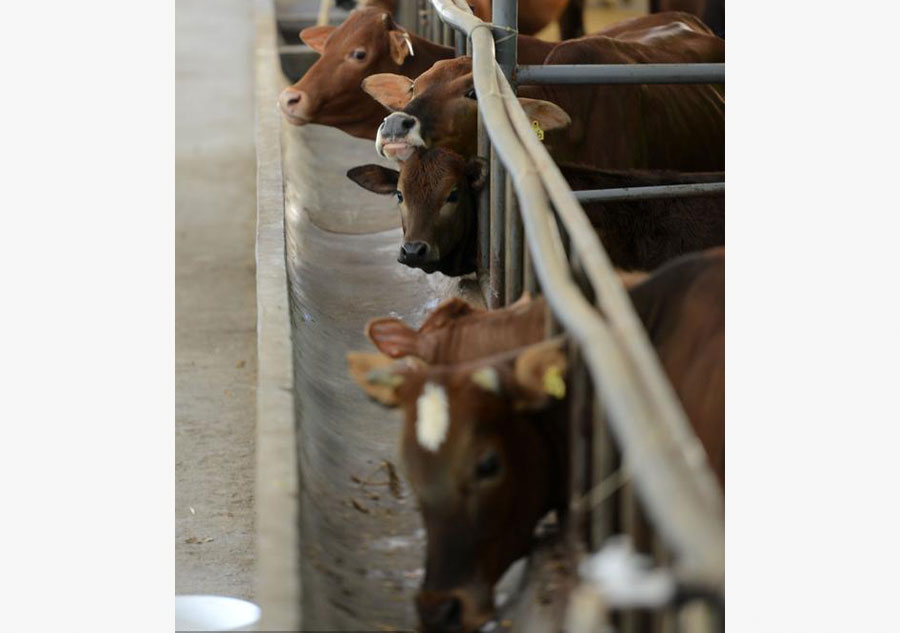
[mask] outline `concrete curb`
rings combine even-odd
[[[281,118],[276,109],[276,100],[282,84],[277,53],[275,16],[272,0],[255,0],[254,11],[256,33],[255,56],[255,83],[257,170],[257,228],[256,245],[258,358],[256,467],[257,597],[263,614],[257,630],[297,631],[301,625],[299,561],[297,438],[294,414],[293,369],[285,253],[284,198],[281,147]]]

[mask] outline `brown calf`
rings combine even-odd
[[[510,564],[530,551],[534,526],[549,510],[563,510],[566,466],[563,439],[564,402],[546,393],[543,378],[548,375],[561,376],[565,372],[566,359],[559,340],[474,363],[431,367],[409,362],[386,362],[379,355],[351,354],[348,358],[351,373],[371,396],[390,406],[400,406],[404,415],[401,454],[404,471],[421,511],[426,532],[425,578],[415,603],[425,632],[473,632],[493,616],[493,586]]]
[[[567,368],[558,340],[532,345],[541,339],[546,310],[543,300],[528,301],[494,312],[477,311],[454,299],[437,308],[416,333],[400,322],[382,319],[371,322],[366,331],[381,351],[397,357],[409,352],[437,363],[472,361],[430,367],[420,361],[394,361],[379,355],[356,353],[347,356],[352,376],[374,399],[404,409],[402,456],[407,478],[420,502],[427,533],[426,576],[416,603],[426,631],[473,631],[490,617],[493,609],[491,588],[508,565],[529,550],[535,525],[547,510],[563,510],[566,464],[562,403],[554,399],[564,394],[557,382]],[[724,250],[718,249],[675,260],[630,290],[630,296],[720,480],[724,483]]]
[[[397,195],[400,206],[403,234],[398,261],[429,273],[437,271],[449,276],[465,275],[475,270],[477,239],[476,195],[486,180],[486,162],[479,158],[466,160],[450,150],[439,148],[427,150],[418,149],[402,164],[399,172],[379,165],[365,165],[349,170],[348,177],[361,186],[376,193]],[[584,207],[614,265],[624,270],[650,270],[681,254],[724,244],[724,194],[712,194],[698,197],[585,203]],[[570,168],[565,175],[574,189],[601,189],[665,184],[722,181],[722,173],[624,172]]]
[[[528,116],[548,132],[545,143],[558,163],[616,169],[675,169],[683,171],[716,171],[724,169],[724,96],[715,86],[703,85],[547,85],[521,87],[520,101]],[[375,75],[363,82],[363,89],[394,112],[385,119],[376,138],[376,149],[380,155],[404,161],[414,147],[448,147],[468,157],[475,154],[477,107],[470,58],[463,57],[439,62],[413,82],[408,77]],[[724,61],[724,41],[712,34],[696,17],[681,13],[666,13],[630,20],[597,34],[558,44],[546,57],[543,64],[620,64]]]
[[[389,13],[377,7],[355,9],[341,26],[314,26],[303,30],[300,35],[304,42],[321,55],[300,80],[283,91],[279,98],[279,105],[286,121],[294,125],[314,123],[336,127],[351,135],[367,139],[375,139],[377,130],[386,114],[384,107],[367,96],[360,87],[362,81],[371,75],[381,73],[395,73],[414,79],[438,61],[455,56],[455,49],[435,44],[403,29],[396,24]],[[555,44],[524,36],[519,38],[518,54],[522,63],[540,63]]]

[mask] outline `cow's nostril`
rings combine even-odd
[[[409,130],[413,128],[415,124],[415,119],[411,118],[406,118],[402,121],[401,125],[403,129],[408,130]]]
[[[461,623],[462,609],[461,601],[457,598],[453,597],[442,602],[438,607],[436,621],[440,625],[449,629],[454,629],[460,627]]]
[[[294,106],[298,104],[301,100],[301,97],[302,96],[298,95],[289,99],[288,98],[287,104],[290,106]]]

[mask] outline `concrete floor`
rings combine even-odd
[[[371,402],[347,375],[345,355],[348,350],[375,350],[362,334],[367,319],[393,314],[417,326],[441,298],[462,294],[474,300],[475,283],[429,274],[397,264],[396,255],[401,238],[397,205],[393,197],[369,193],[346,178],[347,169],[366,163],[390,164],[378,158],[371,141],[357,140],[335,129],[314,125],[298,128],[283,124],[288,269],[293,333],[296,406],[299,433],[301,568],[303,592],[303,627],[308,630],[410,630],[416,623],[412,597],[421,581],[424,535],[414,501],[403,483],[395,496],[383,483],[389,477],[383,463],[397,464],[398,414]]]
[[[254,599],[254,452],[256,361],[256,316],[254,242],[256,213],[253,114],[253,33],[252,4],[242,0],[180,0],[176,4],[176,527],[176,592],[219,594]]]

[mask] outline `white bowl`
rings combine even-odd
[[[230,597],[210,595],[176,595],[175,600],[175,631],[245,631],[252,630],[253,625],[259,620],[261,611],[258,606],[250,602]]]

